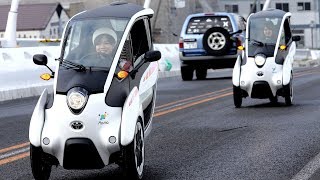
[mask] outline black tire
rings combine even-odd
[[[44,160],[44,153],[41,147],[36,147],[31,144],[30,145],[30,159],[32,172],[35,179],[36,180],[48,180],[50,176],[51,172],[51,169],[52,165],[47,164]]]
[[[289,84],[284,86],[284,93],[285,103],[287,106],[291,106],[293,103],[293,84],[292,86],[293,77],[291,73],[291,78]]]
[[[233,86],[233,94],[234,104],[236,108],[240,108],[242,104],[242,92],[240,88],[240,87]]]
[[[124,160],[122,167],[123,168],[125,177],[129,179],[135,179],[139,180],[143,178],[144,158],[145,154],[144,149],[144,129],[142,123],[143,122],[139,119],[136,124],[135,135],[133,141],[128,145],[122,148],[122,152]]]
[[[231,41],[229,32],[225,29],[221,27],[212,27],[205,32],[203,38],[203,46],[206,51],[211,55],[218,56],[222,56],[227,54],[231,45]]]
[[[181,76],[183,81],[191,81],[193,78],[193,73],[194,69],[188,66],[181,66]]]
[[[196,71],[196,76],[198,80],[202,80],[206,79],[207,73],[207,69],[203,68],[197,68]]]
[[[277,95],[274,97],[269,97],[270,102],[273,104],[277,104],[278,102],[278,96]]]

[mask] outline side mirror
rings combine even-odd
[[[42,78],[40,79],[46,80],[50,80],[50,78],[54,78],[54,74],[55,74],[53,70],[48,66],[47,65],[48,60],[46,55],[40,54],[35,54],[33,57],[33,62],[38,65],[43,65],[47,67],[51,72],[51,75],[46,73],[47,74],[44,74],[40,76]]]
[[[41,54],[37,54],[33,56],[33,62],[38,65],[47,65],[47,60],[48,62],[46,55]]]
[[[297,35],[298,36],[293,36],[292,39],[292,41],[300,41],[301,39],[301,37]]]
[[[147,52],[146,52],[144,57],[146,62],[151,62],[158,61],[161,57],[161,52],[159,51],[149,51]]]

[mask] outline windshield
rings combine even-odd
[[[120,41],[122,37],[126,26],[128,22],[128,19],[102,18],[100,19],[87,19],[70,22],[67,28],[64,43],[63,41],[62,55],[63,61],[74,63],[88,67],[95,67],[110,68],[113,59],[117,49]]]
[[[260,18],[251,18],[250,21],[249,27],[248,48],[248,56],[252,57],[256,55],[257,54],[262,53],[266,55],[268,57],[270,57],[274,55],[274,51],[278,36],[281,22],[282,19],[280,18],[258,17]]]

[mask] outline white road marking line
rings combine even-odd
[[[314,173],[320,168],[320,153],[319,153],[306,165],[290,180],[307,180],[311,178]]]
[[[28,147],[26,148],[18,149],[18,150],[8,153],[1,155],[0,156],[0,160],[3,159],[7,158],[8,157],[12,156],[25,152],[29,151],[31,149]]]

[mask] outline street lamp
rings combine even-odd
[[[313,48],[313,28],[315,27],[315,23],[312,19],[310,23],[311,32],[311,36],[312,50]]]

